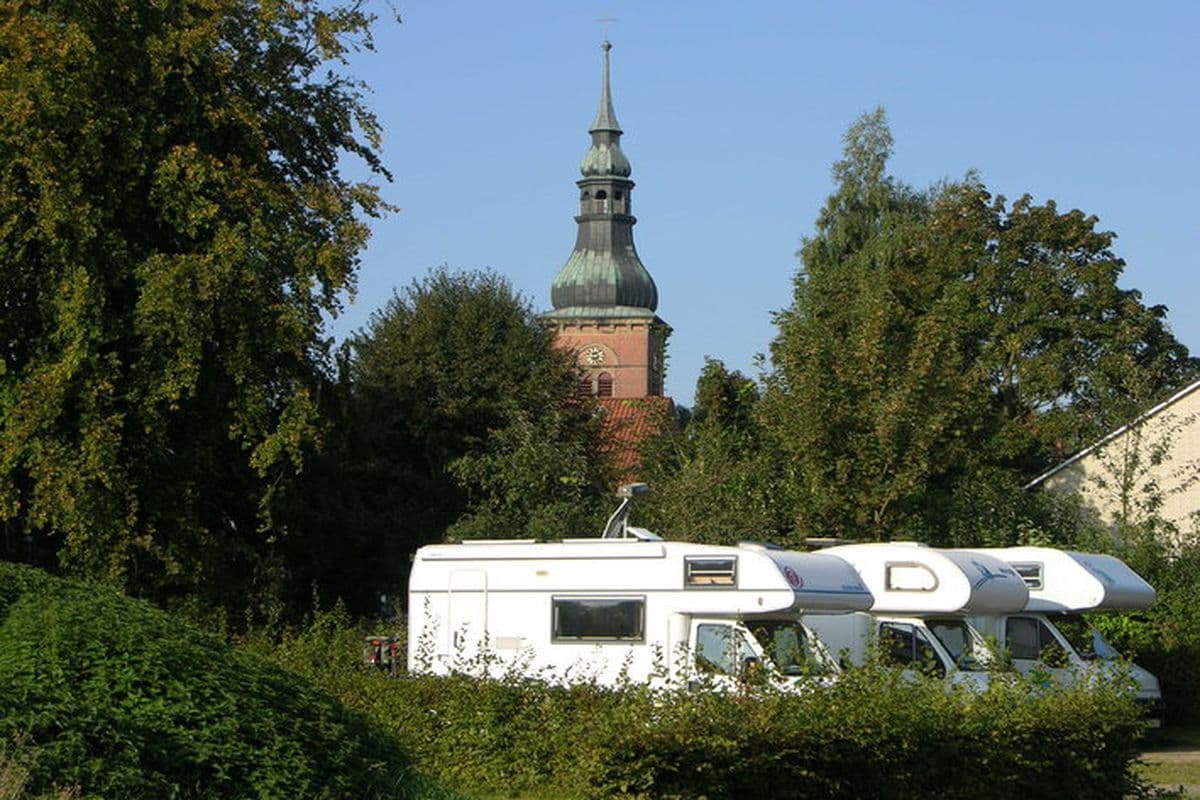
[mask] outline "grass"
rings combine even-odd
[[[1145,781],[1156,786],[1171,788],[1183,786],[1190,788],[1182,796],[1188,798],[1200,798],[1200,794],[1195,791],[1196,787],[1200,787],[1200,762],[1154,762],[1147,759],[1147,763],[1138,766],[1136,770],[1139,776]]]
[[[1144,762],[1136,768],[1141,779],[1157,786],[1174,788],[1182,786],[1190,788],[1181,796],[1200,799],[1200,726],[1169,726],[1153,733],[1146,743],[1146,751],[1143,756]]]
[[[26,791],[29,775],[28,770],[17,757],[22,754],[23,741],[17,740],[10,746],[6,745],[0,752],[0,800],[26,800],[31,797]],[[57,787],[52,794],[42,795],[33,800],[75,800],[79,795],[78,787]]]

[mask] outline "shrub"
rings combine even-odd
[[[1130,770],[1140,726],[1127,697],[1111,687],[1088,691],[1080,688],[1036,691],[1023,679],[1000,680],[983,695],[949,690],[937,679],[905,680],[892,671],[868,669],[851,673],[834,685],[802,695],[767,694],[746,703],[715,695],[684,695],[665,705],[648,726],[626,729],[611,744],[602,781],[611,791],[649,797],[747,797],[768,789],[771,798],[911,797],[972,798],[1122,798],[1139,787]]]
[[[251,652],[235,648],[198,631],[143,602],[125,598],[102,586],[52,578],[25,567],[0,563],[0,596],[8,613],[0,613],[0,742],[23,736],[29,793],[53,792],[56,785],[78,785],[84,797],[142,798],[413,797],[417,794],[403,751],[387,736],[304,679]]]
[[[276,657],[310,675],[322,686],[390,732],[420,771],[474,796],[582,798],[897,797],[988,798],[1118,798],[1141,791],[1131,768],[1142,727],[1128,687],[1114,684],[1054,688],[1012,675],[998,676],[986,694],[949,690],[940,679],[907,679],[894,669],[874,668],[852,671],[835,683],[795,695],[765,690],[748,695],[654,692],[641,685],[615,689],[594,685],[559,687],[528,680],[485,681],[461,675],[389,677],[356,664],[361,640],[358,632],[340,627],[335,615],[323,615],[311,629],[294,634],[275,650]]]
[[[1126,546],[1118,555],[1156,588],[1157,603],[1147,611],[1117,615],[1095,615],[1093,621],[1111,643],[1124,655],[1147,669],[1160,679],[1168,720],[1173,723],[1193,723],[1200,720],[1200,544],[1192,538],[1171,542],[1152,526],[1144,530],[1126,529],[1122,534]]]

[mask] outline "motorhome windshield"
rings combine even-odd
[[[832,667],[823,659],[820,651],[809,639],[807,630],[798,621],[776,620],[747,621],[746,626],[780,674],[787,676],[826,674]]]
[[[1081,616],[1076,613],[1053,617],[1053,622],[1079,656],[1085,660],[1114,660],[1120,658],[1120,654]]]
[[[958,668],[964,670],[979,670],[983,669],[975,647],[975,638],[970,627],[964,620],[956,618],[926,618],[926,625],[950,654]]]

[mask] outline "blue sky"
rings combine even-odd
[[[370,101],[385,129],[384,159],[396,178],[383,195],[402,210],[377,221],[359,278],[358,296],[331,328],[338,337],[361,328],[394,292],[433,267],[493,268],[541,310],[549,309],[549,284],[573,248],[578,170],[600,91],[602,17],[611,17],[613,100],[633,169],[636,247],[659,287],[659,315],[672,326],[666,393],[688,406],[706,354],[754,376],[754,355],[766,351],[775,332],[770,315],[789,304],[798,248],[832,187],[829,168],[841,153],[841,134],[860,113],[882,104],[896,140],[891,173],[918,187],[976,168],[991,191],[1013,198],[1025,193],[1099,216],[1099,228],[1117,232],[1116,252],[1128,262],[1121,285],[1142,290],[1146,303],[1168,305],[1171,329],[1195,353],[1200,353],[1200,317],[1194,310],[1200,283],[1200,233],[1195,200],[1200,181],[1200,3],[1192,2],[825,2],[710,3],[550,0],[510,3],[397,1],[403,24],[388,20],[389,5],[377,0],[376,52],[355,55],[351,70],[374,88]]]

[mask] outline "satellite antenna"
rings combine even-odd
[[[633,498],[647,493],[649,489],[647,484],[638,482],[623,485],[618,488],[617,496],[623,499],[617,510],[612,514],[607,523],[601,538],[607,539],[618,538],[630,538],[630,532],[627,522]]]

